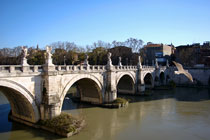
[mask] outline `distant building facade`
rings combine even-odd
[[[144,46],[144,54],[145,52],[144,64],[149,65],[154,65],[155,61],[156,58],[158,62],[158,64],[163,65],[165,65],[167,61],[171,61],[171,55],[174,54],[175,47],[171,44],[172,45],[157,44],[153,44],[155,43],[148,42],[147,45]]]
[[[186,66],[195,66],[200,64],[204,64],[204,66],[210,66],[210,41],[207,41],[202,44],[204,45],[200,45],[200,43],[195,43],[191,45],[185,45],[177,46],[176,49],[175,56],[177,61],[181,63]]]

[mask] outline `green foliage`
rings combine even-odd
[[[66,50],[58,48],[56,48],[54,53],[53,54],[52,59],[53,57],[53,63],[59,65],[64,65],[64,58],[67,54]]]
[[[143,44],[143,40],[134,38],[130,38],[123,42],[114,41],[111,43],[109,43],[101,41],[95,42],[91,45],[87,45],[86,48],[77,45],[73,42],[60,42],[62,41],[55,42],[49,45],[52,47],[52,54],[53,63],[56,65],[64,65],[64,64],[68,65],[81,64],[85,59],[86,52],[89,56],[89,64],[94,65],[106,65],[107,63],[107,53],[109,48],[113,47],[115,48],[112,53],[112,60],[113,64],[118,64],[119,56],[122,57],[122,63],[123,65],[132,64],[137,64],[137,60],[138,53],[132,53],[131,49],[134,52],[139,52],[139,51]],[[21,46],[17,46],[19,47],[11,48],[4,48],[0,49],[0,64],[3,65],[20,65],[21,61],[21,50],[22,52]],[[29,65],[41,65],[45,63],[45,48],[40,50],[38,44],[37,47],[30,47],[24,46],[28,48],[28,54],[30,55],[27,57]],[[125,46],[124,49],[115,49],[119,46]],[[130,51],[127,50],[130,49]]]
[[[69,114],[65,113],[60,113],[62,114],[58,116],[51,119],[43,120],[42,120],[39,122],[40,124],[49,128],[51,128],[55,130],[68,133],[69,132],[75,132],[76,129],[80,127],[81,121],[74,117]]]
[[[107,52],[106,48],[102,47],[98,47],[94,49],[93,48],[92,52],[89,53],[89,63],[92,65],[105,65],[107,62]]]
[[[28,63],[31,65],[41,65],[45,63],[44,52],[43,50],[39,50],[30,48],[29,50]]]

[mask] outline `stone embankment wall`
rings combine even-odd
[[[180,75],[174,74],[173,69],[176,71],[176,69],[175,68],[171,68],[170,75],[171,79],[178,85],[189,85],[202,86],[206,86],[210,87],[210,68],[183,68],[186,70],[192,75],[194,81],[192,82],[194,83],[190,82],[190,80],[183,74],[178,74]]]

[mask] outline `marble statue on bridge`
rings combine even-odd
[[[53,65],[52,60],[52,52],[51,54],[52,48],[48,46],[46,46],[46,54],[45,52],[46,62],[45,61],[46,65]]]
[[[26,66],[28,66],[27,59],[26,57],[28,56],[28,49],[26,47],[22,46],[22,50],[21,54],[22,58],[21,65]]]

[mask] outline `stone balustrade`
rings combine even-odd
[[[43,69],[42,65],[30,65],[26,66],[20,65],[0,65],[0,72],[3,73],[17,73],[28,72],[32,73],[31,72],[37,73],[35,72],[42,72],[43,70]]]
[[[117,65],[119,66],[114,66],[115,70],[136,70],[137,68],[137,66],[127,65],[125,66],[121,66]]]
[[[155,68],[155,66],[152,66],[142,65],[142,70],[146,70],[144,71],[150,70],[154,70]]]
[[[159,66],[160,70],[163,70],[167,68],[166,66]]]
[[[59,65],[55,66],[55,69],[58,71],[104,71],[106,70],[106,66],[102,65]]]
[[[26,72],[33,73],[37,73],[44,72],[43,66],[41,65],[30,65],[26,66],[18,65],[0,65],[0,73],[22,73]],[[105,71],[106,69],[106,65],[55,65],[55,70],[58,71],[90,71],[88,72],[95,71]],[[125,65],[127,66],[119,66],[117,65],[112,67],[115,68],[112,70],[136,70],[137,68],[137,66]],[[150,68],[148,67],[143,67],[146,68]]]

